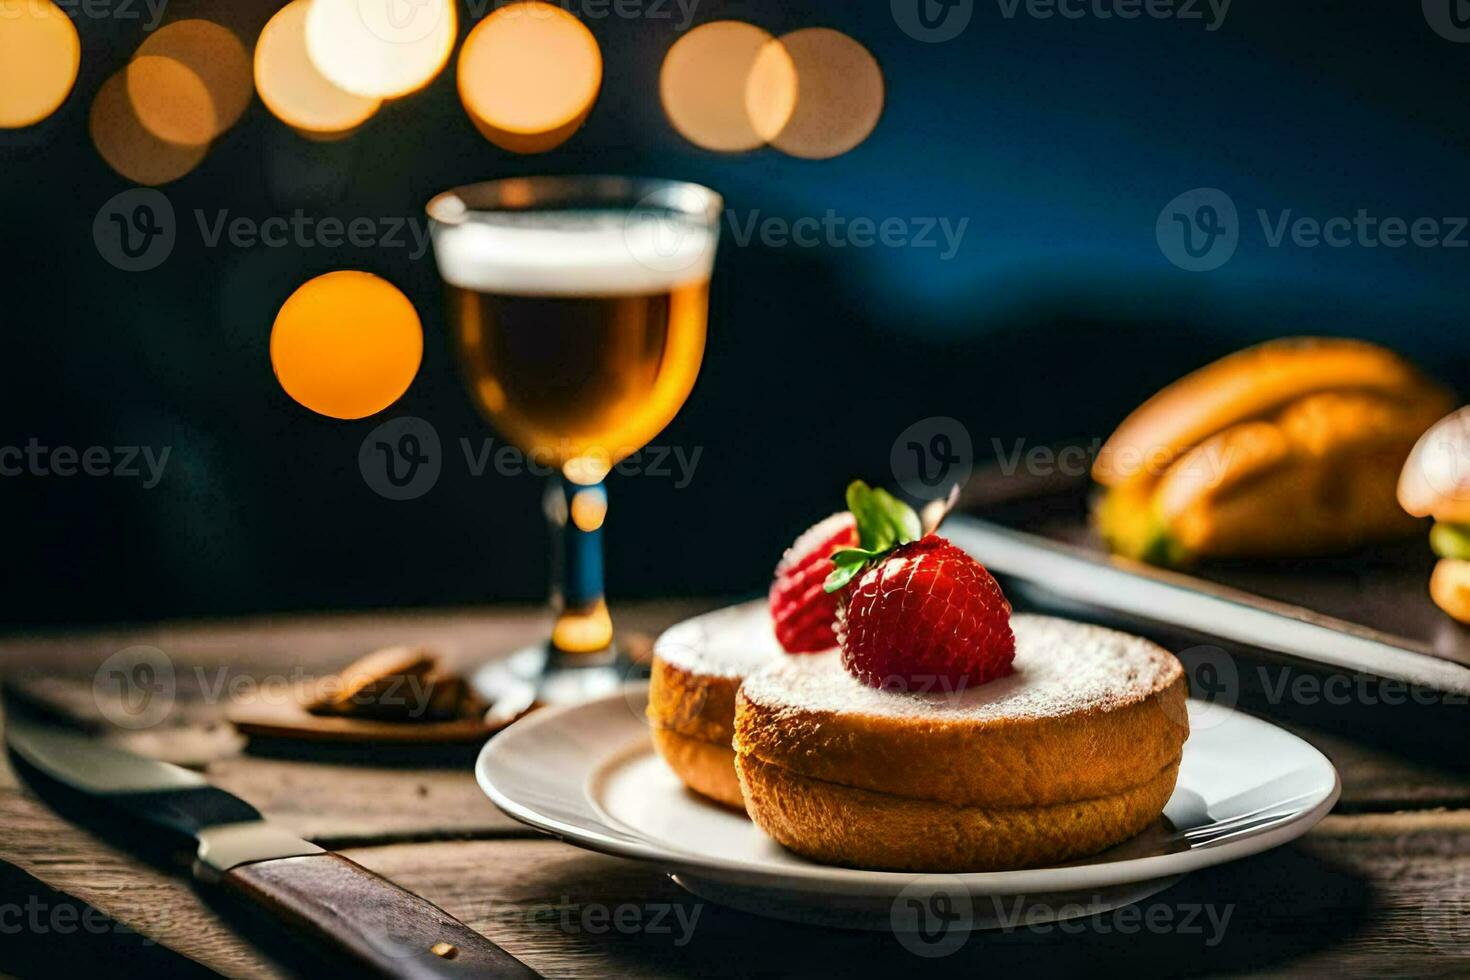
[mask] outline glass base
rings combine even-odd
[[[491,705],[490,717],[509,719],[531,708],[546,705],[577,703],[615,692],[624,682],[646,678],[647,665],[637,665],[623,655],[617,644],[595,653],[570,654],[553,649],[548,642],[520,649],[506,657],[483,665],[470,678],[475,691]]]
[[[551,642],[554,649],[581,657],[598,656],[611,648],[613,637],[612,622],[604,599],[599,598],[586,608],[564,610],[558,614],[552,633]]]

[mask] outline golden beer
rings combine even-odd
[[[544,508],[552,527],[555,623],[546,656],[533,658],[541,665],[538,699],[554,699],[552,677],[573,677],[562,657],[613,656],[611,621],[603,598],[601,536],[607,500],[600,482],[614,464],[639,450],[675,417],[694,385],[704,353],[712,266],[721,204],[718,194],[692,184],[611,177],[544,177],[495,181],[445,192],[429,203],[436,262],[448,289],[449,317],[455,350],[471,394],[492,425],[537,463],[560,471],[549,484]],[[511,666],[506,676],[512,685],[528,680]]]
[[[646,222],[627,212],[571,211],[514,216],[442,231],[436,246],[449,291],[450,317],[458,357],[473,396],[494,426],[539,463],[560,468],[578,482],[596,482],[616,462],[641,448],[675,417],[696,379],[704,350],[713,241],[709,230],[659,216]]]
[[[562,468],[579,459],[604,469],[641,448],[672,420],[689,394],[698,373],[704,351],[709,281],[702,279],[650,293],[589,296],[547,296],[492,293],[450,286],[450,306],[459,358],[473,396],[495,427],[539,463]]]

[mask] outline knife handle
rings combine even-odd
[[[337,947],[365,966],[385,976],[427,980],[474,977],[507,978],[538,978],[539,974],[426,899],[405,890],[339,854],[326,853],[280,858],[239,865],[215,879],[221,886],[266,909],[289,924]]]

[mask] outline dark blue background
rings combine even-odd
[[[888,449],[904,426],[933,414],[961,418],[983,457],[997,440],[1103,436],[1131,406],[1181,372],[1252,340],[1295,333],[1361,335],[1392,344],[1465,387],[1467,249],[1268,247],[1255,215],[1446,217],[1470,215],[1470,48],[1435,35],[1416,4],[1236,1],[1217,32],[1198,21],[1004,18],[997,0],[977,1],[969,27],[955,41],[923,45],[897,28],[886,3],[701,3],[694,22],[735,16],[776,32],[823,24],[847,31],[874,52],[886,75],[888,103],[875,133],[847,156],[813,163],[766,151],[727,158],[686,144],[663,118],[656,93],[660,58],[677,35],[671,20],[592,20],[607,66],[602,95],[585,128],[553,153],[517,158],[486,143],[464,117],[448,71],[425,92],[388,106],[349,142],[319,145],[296,138],[257,102],[195,172],[163,189],[180,217],[179,246],[159,270],[131,275],[106,264],[92,243],[92,221],[102,203],[129,184],[98,159],[85,130],[91,96],[142,40],[140,23],[81,20],[83,75],[65,108],[38,128],[0,136],[5,384],[0,385],[0,445],[171,445],[173,455],[156,489],[118,478],[0,478],[5,554],[4,620],[16,624],[321,607],[464,603],[542,595],[545,572],[536,478],[468,476],[457,439],[486,436],[446,353],[442,298],[431,256],[414,263],[404,249],[201,248],[194,208],[262,219],[301,207],[314,216],[416,216],[434,191],[470,180],[536,172],[612,172],[684,177],[718,188],[738,215],[969,218],[960,253],[942,262],[938,249],[737,247],[725,226],[704,372],[684,411],[658,442],[703,449],[693,481],[612,477],[608,569],[613,596],[751,591],[762,586],[782,546],[807,523],[835,509],[850,476],[889,482]],[[381,273],[408,293],[426,322],[425,363],[407,396],[380,418],[344,423],[315,416],[288,400],[272,377],[266,347],[275,309],[305,278],[338,267]],[[445,441],[445,474],[426,497],[395,503],[373,494],[357,471],[357,448],[376,423],[400,413],[428,418]],[[1160,208],[1179,193],[1203,185],[1226,190],[1241,211],[1241,246],[1222,269],[1188,274],[1164,259],[1153,234]],[[219,18],[252,41],[274,4],[172,3],[169,15]]]

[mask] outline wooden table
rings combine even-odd
[[[828,930],[769,921],[697,901],[652,867],[583,851],[529,831],[501,815],[475,788],[466,753],[366,760],[249,751],[221,717],[224,705],[206,694],[220,679],[331,671],[371,648],[396,643],[429,644],[457,664],[470,665],[536,638],[547,625],[535,610],[500,609],[384,615],[284,617],[0,639],[0,666],[10,687],[62,707],[83,722],[98,722],[90,682],[98,664],[117,650],[144,643],[166,651],[179,677],[176,711],[167,725],[114,735],[133,749],[192,765],[293,831],[345,854],[435,902],[548,976],[685,976],[786,974],[1024,976],[1121,971],[1132,973],[1420,976],[1470,975],[1470,726],[1440,752],[1408,752],[1321,725],[1292,726],[1333,758],[1346,785],[1338,810],[1298,843],[1261,856],[1193,874],[1125,916],[1113,912],[1069,926],[973,934],[959,951],[939,959],[916,959],[890,934]],[[310,950],[193,886],[187,876],[127,854],[51,810],[0,760],[0,972],[55,975],[72,968],[163,975],[281,976],[320,972]],[[615,611],[622,629],[648,635],[712,602],[636,606]]]

